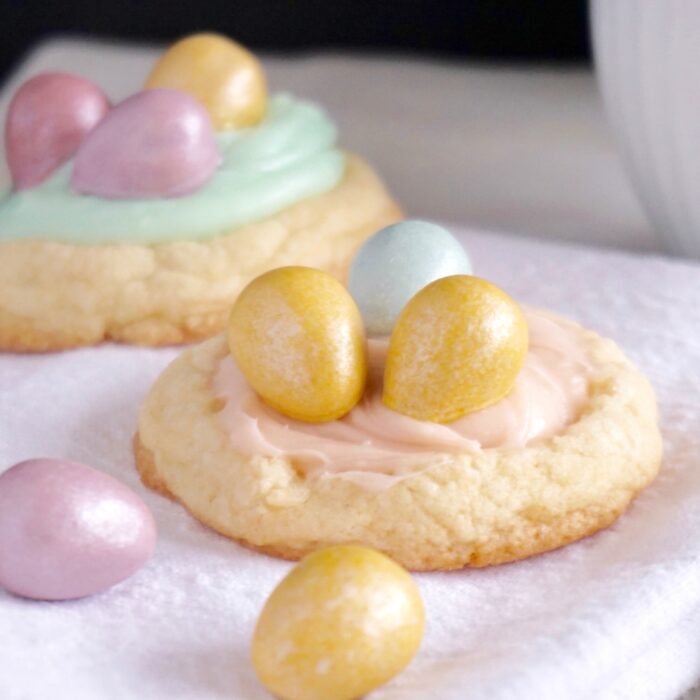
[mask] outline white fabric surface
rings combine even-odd
[[[698,468],[700,408],[700,267],[685,263],[466,231],[463,236],[479,274],[496,281],[522,301],[556,310],[618,340],[654,381],[660,401],[667,454],[661,476],[611,529],[567,548],[520,563],[485,570],[417,575],[427,610],[427,632],[419,656],[394,682],[371,695],[372,700],[461,700],[672,699],[685,690],[700,673],[700,472]],[[140,402],[152,381],[177,351],[107,346],[51,355],[29,356],[0,355],[0,470],[24,458],[45,455],[87,462],[117,477],[141,492],[155,514],[161,536],[154,559],[130,580],[99,596],[67,603],[34,603],[0,593],[0,697],[4,700],[152,700],[260,699],[269,697],[256,683],[248,658],[248,645],[255,619],[268,593],[290,565],[246,550],[199,525],[181,507],[141,487],[129,448]]]

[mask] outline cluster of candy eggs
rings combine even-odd
[[[232,310],[227,341],[235,361],[257,394],[278,412],[300,421],[319,422],[340,418],[353,409],[364,393],[367,374],[366,333],[376,338],[390,337],[384,373],[383,402],[394,410],[420,420],[448,422],[497,402],[511,390],[527,353],[528,330],[521,310],[502,290],[471,274],[471,264],[461,245],[444,229],[423,221],[407,221],[382,229],[365,243],[352,263],[348,289],[326,273],[305,267],[278,268],[257,278],[242,292]],[[351,700],[386,682],[403,668],[416,653],[423,633],[424,615],[420,597],[409,574],[381,554],[363,547],[338,546],[314,553],[301,562],[272,593],[261,614],[253,637],[252,660],[259,679],[277,696],[286,700]]]
[[[332,421],[348,413],[363,396],[367,374],[366,331],[371,337],[389,337],[384,373],[383,402],[393,410],[419,420],[447,423],[496,403],[511,391],[524,361],[528,345],[527,325],[519,306],[495,285],[472,275],[470,262],[461,246],[446,230],[425,221],[404,221],[381,230],[366,242],[352,262],[348,290],[326,273],[302,267],[279,268],[257,278],[241,293],[232,310],[227,340],[234,359],[252,387],[263,400],[285,416],[309,422]]]
[[[215,138],[215,130],[238,129],[253,126],[264,117],[267,100],[266,82],[262,68],[253,55],[235,42],[216,34],[200,34],[183,39],[172,46],[157,63],[142,90],[113,107],[99,87],[80,77],[63,73],[49,73],[38,75],[21,85],[11,100],[5,127],[5,144],[8,163],[15,191],[30,189],[40,184],[70,160],[74,159],[69,185],[76,193],[111,198],[161,198],[187,195],[202,187],[214,174],[222,159]]]

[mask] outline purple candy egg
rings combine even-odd
[[[110,108],[109,101],[99,87],[81,77],[63,73],[45,73],[36,76],[23,83],[14,95],[9,105],[5,127],[5,147],[7,160],[15,189],[22,190],[36,186],[48,177],[62,164],[73,156],[83,139],[108,112]]]
[[[88,466],[56,459],[34,459],[19,463],[0,475],[0,585],[13,593],[30,598],[46,600],[60,600],[77,598],[100,592],[129,577],[145,564],[153,552],[156,540],[156,526],[150,510],[136,493],[115,479]]]
[[[77,192],[109,198],[155,198],[176,197],[188,194],[200,188],[213,174],[222,160],[207,111],[197,100],[183,92],[171,89],[153,89],[137,93],[116,106],[89,135],[83,142],[76,155],[70,186]]]

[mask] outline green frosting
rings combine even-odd
[[[145,244],[181,240],[197,240],[228,232],[235,227],[268,217],[303,199],[332,189],[341,180],[345,166],[344,155],[335,148],[336,129],[323,111],[313,105],[283,94],[271,99],[264,120],[254,128],[216,133],[216,138],[224,160],[210,180],[196,192],[180,198],[140,200],[109,199],[78,194],[69,188],[72,163],[67,163],[42,184],[27,191],[0,193],[0,240],[37,239],[82,244],[125,242]]]

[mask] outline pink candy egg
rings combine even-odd
[[[189,95],[178,90],[166,89],[153,89],[138,93],[116,106],[83,142],[76,155],[70,186],[77,192],[111,198],[149,198],[182,196],[197,190],[212,176],[221,160],[208,113],[202,105]]]
[[[108,475],[84,465],[55,459],[35,459],[21,462],[0,475],[0,585],[13,593],[30,598],[48,600],[73,599],[100,592],[129,577],[145,564],[154,551],[157,531],[152,514],[139,496],[126,486]]]
[[[91,131],[110,109],[109,101],[102,91],[91,82],[77,76],[61,73],[45,73],[29,79],[17,91],[10,102],[5,127],[5,147],[7,160],[15,189],[20,190],[30,188],[41,183],[58,167],[72,157],[87,133]]]

